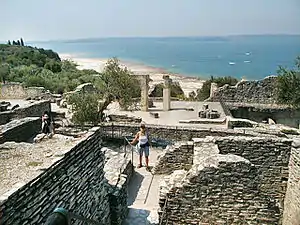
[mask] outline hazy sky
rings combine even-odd
[[[94,37],[131,36],[199,36],[245,34],[300,34],[300,0],[113,0],[0,0],[0,40],[15,39],[22,37],[26,40],[41,40],[70,39]]]

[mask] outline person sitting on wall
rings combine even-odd
[[[45,111],[42,117],[42,133],[48,135],[54,134],[53,133],[53,124],[50,116],[48,112],[49,111]]]
[[[140,126],[140,131],[136,134],[134,139],[133,140],[130,144],[133,145],[138,142],[137,147],[139,154],[139,164],[137,167],[137,168],[141,168],[142,166],[142,158],[144,153],[145,155],[146,167],[148,171],[149,169],[149,158],[150,142],[149,135],[147,131],[144,123],[143,122]]]

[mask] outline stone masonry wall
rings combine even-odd
[[[105,157],[104,153],[101,149],[101,136],[98,129],[96,132],[85,139],[64,155],[62,159],[55,163],[42,174],[9,196],[7,199],[0,203],[0,211],[2,212],[1,225],[24,225],[28,224],[33,225],[43,224],[48,216],[57,207],[62,207],[76,214],[92,219],[100,224],[107,225],[111,223],[111,208],[115,207],[122,211],[123,205],[116,205],[110,204],[110,198],[112,187],[106,180],[104,170]],[[115,187],[124,191],[119,191],[118,196],[123,195],[127,192],[125,184],[127,183],[126,179],[120,179],[120,182],[115,180]],[[79,225],[85,224],[78,220],[74,220],[72,224]],[[123,171],[127,171],[127,165]]]
[[[13,119],[19,119],[27,117],[41,117],[44,112],[46,111],[51,112],[51,106],[50,101],[38,101],[23,107],[16,108],[15,110],[11,111],[1,112],[0,115],[0,125],[2,125],[9,122]]]
[[[227,155],[214,155],[207,158],[198,165],[194,165],[192,169],[183,178],[180,184],[176,184],[168,183],[168,193],[161,192],[160,205],[162,209],[165,203],[166,211],[162,224],[174,225],[195,224],[193,225],[204,224],[210,225],[245,224],[277,224],[278,220],[278,214],[274,208],[274,203],[269,202],[267,197],[259,190],[259,178],[256,167],[244,158],[234,155],[229,154]],[[168,200],[166,203],[166,195]],[[162,212],[158,213],[162,216]]]
[[[221,100],[225,102],[237,102],[252,103],[271,104],[276,102],[277,94],[276,81],[277,83],[277,77],[273,76],[269,76],[262,80],[254,81],[241,81],[235,86],[224,85],[224,86],[219,88],[213,93],[213,97],[209,97],[208,101],[219,101]]]
[[[266,121],[269,117],[270,118],[276,122],[277,124],[281,124],[289,126],[296,128],[299,128],[300,116],[300,109],[294,109],[290,107],[286,106],[275,106],[277,107],[270,105],[263,104],[265,105],[256,104],[226,103],[227,107],[229,108],[231,113],[233,117],[238,118],[242,118],[247,119],[258,122]]]
[[[300,223],[300,139],[295,139],[292,146],[293,146],[291,153],[290,161],[289,166],[289,178],[286,196],[285,199],[285,206],[283,218],[283,224],[286,225],[299,225]]]
[[[250,132],[241,130],[214,129],[208,129],[196,127],[170,126],[165,126],[150,124],[146,125],[148,131],[152,138],[174,141],[178,141],[182,140],[183,141],[192,140],[192,138],[198,138],[209,136],[218,136],[222,137],[227,136],[253,136],[254,134]],[[106,123],[101,127],[104,138],[122,138],[122,140],[124,136],[129,136],[133,137],[139,130],[139,124],[137,125],[117,123]]]
[[[106,160],[104,169],[105,173],[105,178],[107,179],[109,186],[109,195],[108,193],[109,198],[111,215],[111,225],[121,225],[123,221],[127,216],[128,212],[127,202],[128,196],[128,185],[133,172],[133,165],[131,161],[131,157],[130,154],[124,155],[126,154],[119,154],[105,147],[103,149],[105,152],[105,156]]]
[[[177,170],[170,175],[161,185],[160,198],[160,218],[164,218],[164,224],[269,224],[282,224],[282,219],[284,207],[284,200],[287,188],[288,172],[288,165],[290,156],[292,140],[280,138],[260,137],[214,137],[194,138],[194,155],[192,168],[187,172],[183,170],[181,172]],[[292,192],[297,194],[299,190],[294,189]]]
[[[41,119],[37,117],[26,117],[28,118],[23,118],[19,120],[14,120],[4,125],[0,125],[2,133],[0,137],[0,144],[10,141],[19,142],[25,142],[40,132],[41,128]]]
[[[51,106],[50,101],[46,101],[37,101],[30,105],[25,107],[21,107],[14,110],[14,116],[15,118],[34,117],[41,117],[44,112],[46,111],[51,112]]]
[[[0,98],[3,99],[25,99],[25,98],[38,96],[44,93],[45,93],[45,88],[41,87],[27,87],[29,88],[24,87],[21,83],[9,83],[5,84],[1,84],[1,89]]]
[[[194,148],[193,143],[194,142],[187,142],[185,143],[181,143],[173,145],[174,146],[169,146],[169,148],[165,149],[159,157],[153,169],[153,174],[169,174],[173,172],[175,170],[181,170],[183,169],[188,170],[192,167],[193,163]]]
[[[1,99],[23,99],[27,97],[25,89],[20,83],[11,83],[9,84],[1,84]]]
[[[274,201],[276,202],[279,211],[282,219],[282,215],[284,207],[284,200],[287,187],[288,175],[288,167],[291,149],[292,140],[286,139],[275,139],[257,138],[259,137],[251,138],[244,137],[246,138],[227,137],[216,140],[220,153],[221,154],[234,154],[245,158],[255,165],[261,178],[260,189]]]

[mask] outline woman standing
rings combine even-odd
[[[145,124],[142,123],[140,127],[140,131],[136,133],[134,140],[129,144],[133,145],[138,142],[137,147],[139,154],[139,163],[138,168],[141,168],[142,166],[142,158],[144,153],[145,155],[146,168],[149,169],[149,158],[150,142],[149,135],[147,131],[146,130]]]

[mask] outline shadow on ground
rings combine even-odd
[[[134,173],[131,179],[130,180],[128,191],[128,206],[132,205],[136,198],[143,181],[144,177],[144,176],[139,173],[140,172],[134,171]]]
[[[151,218],[150,217],[150,212],[149,210],[133,208],[129,208],[129,211],[128,216],[125,221],[124,221],[122,225],[154,225],[159,224],[156,222],[152,222]]]

